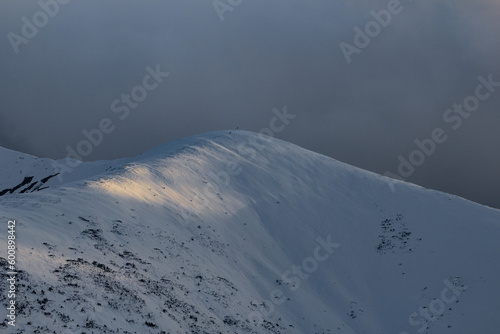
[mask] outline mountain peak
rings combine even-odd
[[[495,284],[500,278],[495,254],[500,255],[499,212],[453,196],[389,179],[342,163],[283,141],[244,131],[231,130],[204,134],[170,142],[132,158],[81,164],[71,172],[45,180],[42,190],[20,192],[36,181],[32,189],[54,172],[51,160],[28,161],[3,173],[2,184],[7,185],[6,175],[19,174],[16,185],[27,177],[34,177],[11,193],[0,198],[0,222],[17,222],[19,261],[16,265],[17,299],[16,327],[25,332],[88,333],[314,333],[433,332],[469,333],[493,323],[490,312],[500,307]],[[8,272],[8,256],[3,254],[0,259],[4,272]],[[472,309],[476,310],[472,319],[462,315]],[[2,279],[0,286],[6,292],[8,282]],[[3,293],[0,299],[6,305],[8,297]],[[0,249],[7,249],[4,238]],[[422,310],[433,312],[429,318]],[[0,323],[4,329],[11,325]]]

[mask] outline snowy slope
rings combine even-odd
[[[0,322],[0,331],[8,333],[399,333],[496,333],[500,322],[496,312],[500,309],[500,265],[500,211],[476,204],[457,197],[393,180],[355,168],[285,142],[242,131],[224,131],[200,135],[168,143],[134,158],[82,164],[73,171],[48,180],[43,190],[20,193],[19,188],[0,197],[0,221],[3,227],[0,249],[2,272],[0,303],[7,306],[7,220],[16,219],[18,282],[16,328]],[[4,189],[18,185],[27,176],[34,176],[33,182],[54,174],[54,162],[2,149],[0,153],[0,183]]]
[[[75,167],[70,167],[65,159],[57,161],[44,158],[39,158],[26,154],[14,151],[0,147],[0,170],[2,174],[0,178],[0,197],[12,194],[20,194],[36,192],[48,188],[88,178],[112,169],[127,159],[123,159],[112,162],[108,161],[84,162],[73,160],[69,161],[70,165]]]

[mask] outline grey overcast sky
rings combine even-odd
[[[1,0],[0,5],[0,146],[43,157],[65,158],[67,145],[74,148],[84,137],[82,131],[97,128],[101,119],[108,117],[116,128],[83,160],[110,159],[135,155],[170,140],[208,131],[237,128],[258,132],[269,125],[274,108],[297,116],[276,137],[356,166],[382,174],[388,171],[413,183],[459,195],[500,209],[499,171],[500,167],[500,87],[495,86],[500,80],[500,2],[496,0],[440,0],[430,1],[392,0],[314,0],[149,0],[71,0]],[[159,85],[151,78],[145,82],[151,91],[141,89],[148,65],[154,71],[157,67],[170,74]],[[424,150],[433,149],[428,140],[435,132],[434,149],[428,156],[417,152],[416,139],[428,144]],[[407,169],[399,172],[400,156],[415,166],[410,176]],[[147,97],[138,103],[120,99],[133,91],[140,101],[145,90]],[[459,107],[465,100],[471,112]]]

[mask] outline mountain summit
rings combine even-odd
[[[4,229],[0,240],[1,292],[0,300],[5,314],[13,314],[8,308],[14,300],[14,318],[8,317],[0,323],[1,332],[10,333],[379,333],[496,333],[500,323],[497,312],[500,308],[500,265],[500,211],[447,194],[396,181],[345,164],[286,142],[245,131],[219,131],[191,137],[165,144],[133,158],[77,164],[73,161],[42,159],[0,148],[0,221]],[[15,240],[15,269],[7,252],[9,240]],[[68,162],[78,166],[65,170]]]

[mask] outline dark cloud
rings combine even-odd
[[[27,44],[20,44],[18,54],[14,52],[7,35],[10,31],[20,35],[24,16],[31,21],[40,8],[37,2],[11,0],[0,3],[0,30],[4,37],[1,42],[0,145],[39,156],[58,158],[66,156],[65,146],[75,147],[84,137],[81,131],[96,128],[102,118],[110,118],[116,127],[85,160],[108,159],[137,154],[161,143],[180,137],[213,130],[235,128],[257,131],[269,125],[273,108],[281,109],[286,105],[289,112],[298,115],[278,137],[351,164],[380,173],[397,171],[399,156],[407,157],[416,148],[414,140],[428,138],[434,128],[444,128],[449,138],[406,180],[449,192],[500,208],[500,197],[496,181],[500,163],[498,126],[499,122],[500,88],[454,132],[443,120],[444,111],[474,93],[478,76],[500,78],[500,46],[498,42],[500,6],[497,1],[401,1],[402,12],[392,16],[390,23],[348,64],[339,46],[341,42],[354,43],[355,27],[363,28],[373,18],[369,12],[386,9],[390,1],[284,1],[244,0],[220,20],[211,1],[71,1],[60,8]],[[157,66],[171,74],[122,120],[111,109],[111,103],[142,83],[147,66]]]

